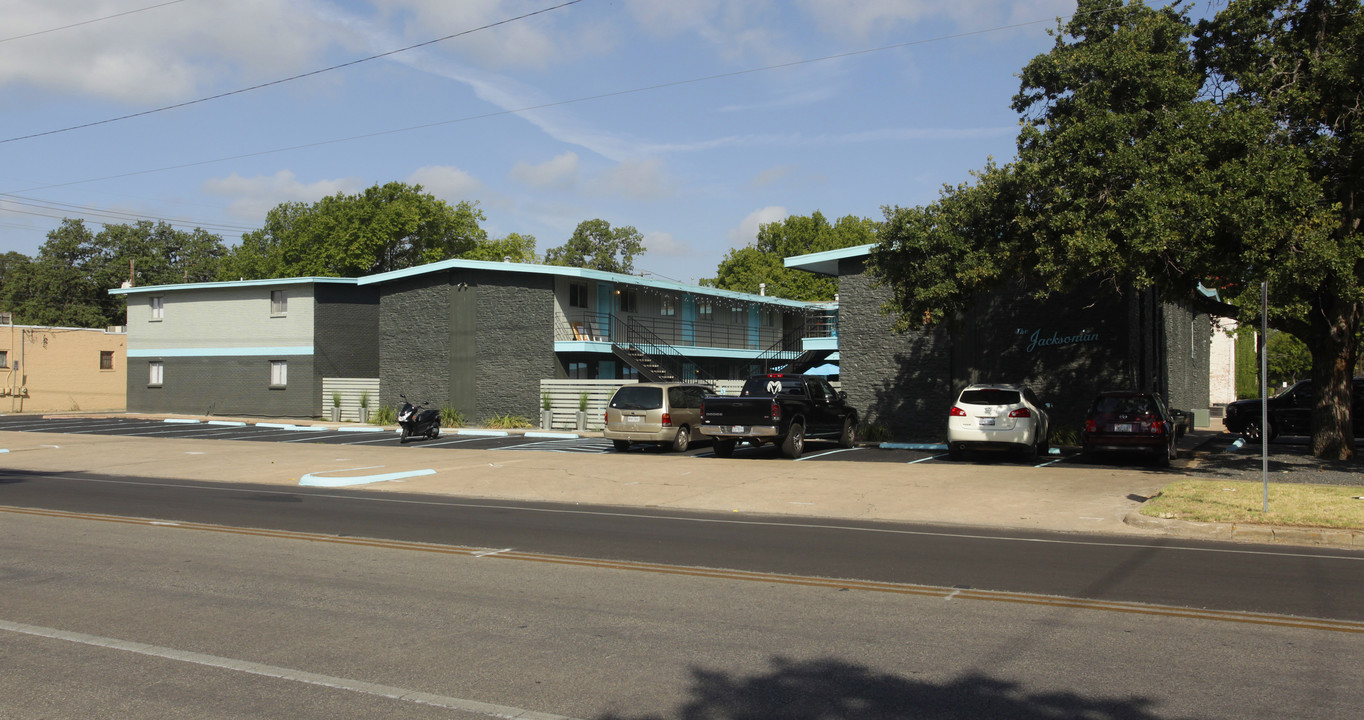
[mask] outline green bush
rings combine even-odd
[[[871,422],[864,424],[859,432],[859,437],[862,441],[871,442],[886,442],[891,440],[891,433],[885,426],[879,423]]]
[[[395,407],[386,405],[380,407],[375,410],[370,419],[371,424],[384,425],[388,425],[395,424],[397,419],[397,411]]]
[[[456,428],[464,426],[466,421],[463,414],[451,405],[445,405],[440,410],[441,426]]]
[[[489,417],[484,424],[486,427],[500,429],[527,428],[534,427],[534,424],[523,416],[515,415],[509,414],[496,415]]]

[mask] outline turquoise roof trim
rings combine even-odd
[[[639,276],[574,267],[457,259],[452,259],[434,263],[362,277],[357,280],[359,285],[379,284],[430,273],[456,269],[465,269],[561,276],[621,284],[631,284],[645,287],[670,290],[700,296],[729,299],[749,303],[757,303],[803,309],[814,307],[820,304],[718,289],[670,281],[653,280]]]
[[[305,284],[357,284],[357,280],[353,278],[315,277],[297,277],[244,281],[213,282],[127,287],[107,290],[110,295],[123,295],[152,292],[166,292],[186,290],[218,289]]]
[[[787,257],[784,261],[785,267],[802,270],[818,274],[833,276],[838,276],[838,260],[869,255],[871,250],[877,245],[873,243],[863,245],[809,254]]]

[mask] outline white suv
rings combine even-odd
[[[1048,452],[1049,419],[1045,409],[1051,405],[1041,403],[1030,388],[1022,385],[1004,384],[973,384],[964,389],[950,411],[948,425],[948,448],[951,459],[960,460],[968,450],[994,450],[1023,451],[1028,459]]]

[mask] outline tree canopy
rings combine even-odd
[[[263,228],[244,235],[241,242],[223,264],[222,280],[286,277],[354,277],[400,269],[456,257],[470,251],[486,240],[486,233],[478,224],[486,218],[473,202],[461,201],[455,207],[423,191],[421,186],[392,181],[351,196],[339,193],[312,204],[284,203],[269,211]]]
[[[51,231],[35,259],[16,253],[5,254],[0,280],[0,305],[14,313],[15,323],[78,327],[100,327],[125,324],[126,306],[123,296],[110,296],[107,291],[127,281],[137,285],[168,284],[214,280],[226,250],[220,237],[199,229],[182,232],[163,222],[108,225],[95,234],[80,220],[65,219],[60,227]]]
[[[1347,459],[1355,455],[1350,411],[1350,374],[1358,359],[1364,304],[1364,240],[1360,233],[1361,108],[1364,102],[1364,15],[1357,0],[1233,0],[1213,18],[1194,25],[1179,5],[1153,10],[1140,1],[1080,0],[1076,13],[1055,32],[1055,46],[1026,65],[1013,106],[1023,117],[1016,160],[1002,167],[989,163],[970,183],[945,189],[937,202],[923,208],[890,207],[872,265],[892,290],[900,328],[945,320],[978,294],[1012,278],[1024,278],[1042,294],[1099,284],[1120,292],[1154,287],[1168,300],[1182,301],[1245,321],[1259,322],[1259,283],[1270,284],[1269,324],[1302,340],[1311,349],[1318,404],[1313,415],[1313,452],[1322,457]],[[1224,303],[1213,307],[1195,290],[1200,282],[1218,290]]]
[[[551,265],[578,267],[620,273],[633,274],[633,258],[644,251],[642,234],[632,226],[613,228],[606,220],[595,219],[580,222],[571,237],[564,245],[546,250],[545,263]]]
[[[754,244],[731,250],[717,267],[717,278],[700,280],[700,284],[738,292],[757,293],[761,284],[765,284],[767,295],[788,299],[808,301],[832,301],[837,291],[837,280],[807,272],[785,268],[784,260],[788,257],[868,244],[876,241],[874,221],[849,215],[830,224],[821,212],[816,211],[809,216],[790,216],[781,221],[762,224]]]

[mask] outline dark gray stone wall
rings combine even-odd
[[[839,283],[840,316],[839,337],[842,387],[865,421],[883,424],[897,440],[936,442],[945,440],[948,409],[960,390],[971,383],[1022,383],[1031,386],[1043,401],[1050,403],[1053,429],[1078,431],[1091,401],[1100,390],[1141,389],[1162,392],[1175,408],[1206,407],[1208,392],[1208,323],[1175,306],[1159,304],[1151,293],[1078,293],[1036,301],[1024,287],[980,297],[971,309],[945,325],[898,334],[892,328],[894,319],[880,310],[891,297],[889,289],[876,287],[861,258],[841,260]],[[1191,336],[1191,325],[1205,328]]]
[[[477,289],[476,323],[478,339],[473,366],[465,365],[459,371],[478,381],[476,400],[471,418],[482,419],[493,415],[512,414],[537,422],[540,405],[540,379],[554,377],[561,372],[554,351],[554,277],[525,273],[484,272],[475,274],[469,289]]]
[[[269,357],[243,357],[159,358],[163,364],[163,382],[161,387],[148,387],[148,363],[158,358],[129,358],[128,363],[128,409],[132,411],[205,415],[263,417],[314,417],[320,405],[320,382],[315,374],[313,358],[306,356]],[[276,389],[269,387],[271,360],[286,360],[288,364],[288,387]]]
[[[553,338],[554,296],[553,277],[533,274],[456,269],[446,272],[430,273],[385,284],[380,291],[379,337],[381,404],[398,405],[398,393],[406,393],[410,399],[431,400],[436,407],[451,405],[472,422],[481,422],[494,415],[520,415],[534,422],[538,416],[540,380],[558,375]]]
[[[892,330],[894,319],[881,313],[881,305],[891,297],[888,289],[873,287],[872,277],[864,272],[862,259],[840,260],[839,293],[839,348],[841,385],[862,422],[884,425],[896,439],[934,439],[945,432],[946,410],[952,401],[951,344],[944,330],[916,331],[900,334]]]
[[[314,361],[318,377],[379,377],[379,293],[376,288],[345,285],[316,284],[314,288]]]
[[[386,283],[380,287],[378,347],[380,395],[374,406],[401,406],[400,393],[416,401],[430,400],[436,408],[450,403],[449,367],[450,347],[449,308],[451,291],[450,272],[434,272]]]

